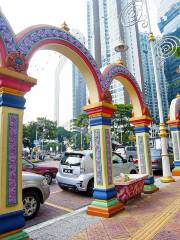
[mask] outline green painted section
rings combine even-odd
[[[29,238],[29,236],[26,232],[22,231],[21,232],[15,233],[13,234],[2,238],[0,237],[1,240],[24,240],[28,238]]]
[[[90,204],[93,205],[101,207],[108,207],[116,205],[116,204],[120,202],[116,199],[112,199],[114,200],[106,202],[98,201],[94,201]]]
[[[144,190],[151,190],[157,188],[154,184],[150,185],[144,185]]]

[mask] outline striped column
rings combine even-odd
[[[180,176],[180,94],[177,94],[176,98],[172,100],[170,107],[169,120],[167,123],[168,123],[169,127],[170,127],[172,140],[174,157],[174,164],[175,168],[173,169],[172,174],[174,176]]]
[[[134,129],[136,137],[136,142],[138,159],[139,173],[142,174],[147,174],[149,175],[148,179],[145,180],[144,191],[144,193],[152,193],[158,190],[158,189],[154,184],[154,178],[152,175],[152,166],[150,150],[149,137],[149,127],[148,127],[151,122],[151,118],[147,116],[143,116],[140,118],[132,118],[130,119],[131,123],[136,127]]]
[[[115,107],[111,104],[104,102],[99,102],[99,103],[87,106],[83,109],[88,113],[90,119],[90,123],[92,136],[93,162],[94,166],[94,191],[93,196],[94,200],[88,208],[87,213],[90,215],[105,217],[110,217],[121,210],[123,208],[123,204],[119,202],[116,198],[116,193],[115,188],[113,183],[112,162],[112,155],[111,132],[111,117],[114,111],[115,111]]]
[[[169,121],[168,123],[170,127],[172,140],[173,148],[174,160],[174,164],[175,168],[172,171],[172,175],[175,176],[180,176],[180,120],[178,120],[173,122],[172,120],[171,122]]]
[[[0,138],[0,239],[28,239],[28,234],[21,230],[25,226],[25,221],[23,216],[22,193],[22,140],[23,118],[23,111],[25,107],[25,102],[24,94],[36,83],[35,79],[30,78],[23,74],[18,73],[8,70],[4,68],[0,68]]]

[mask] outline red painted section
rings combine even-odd
[[[87,65],[91,72],[96,82],[97,90],[98,88],[99,99],[102,92],[102,89],[100,84],[99,79],[94,68],[84,54],[77,48],[70,43],[63,40],[51,39],[47,40],[43,40],[37,44],[33,47],[31,52],[30,53],[27,57],[28,62],[29,61],[33,54],[39,49],[46,46],[46,45],[50,44],[54,44],[63,45],[70,49],[79,55],[82,60],[84,61],[85,65]]]
[[[144,103],[142,99],[141,94],[139,91],[139,90],[136,86],[134,82],[127,76],[121,73],[120,73],[116,75],[112,78],[114,79],[119,76],[121,76],[127,79],[128,81],[133,87],[138,97],[142,112],[143,112],[144,107]],[[130,97],[131,99],[131,94]]]
[[[19,91],[26,92],[30,91],[31,87],[35,84],[25,82],[18,79],[13,78],[8,76],[2,75],[0,75],[0,87],[6,87],[18,90]]]
[[[110,108],[102,106],[99,107],[95,107],[90,109],[84,110],[89,116],[93,114],[100,113],[105,113],[111,115],[117,110]]]

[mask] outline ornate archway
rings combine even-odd
[[[73,36],[67,32],[55,27],[42,25],[29,28],[15,36],[9,24],[0,11],[0,54],[1,58],[0,77],[0,169],[0,238],[4,239],[8,238],[19,239],[28,239],[28,235],[22,230],[25,224],[22,207],[22,155],[22,141],[23,111],[25,107],[25,100],[24,96],[37,82],[37,80],[27,75],[28,63],[33,54],[40,49],[48,49],[57,51],[69,58],[76,64],[86,80],[90,95],[90,100],[92,104],[103,107],[98,108],[98,113],[104,115],[104,110],[110,117],[115,110],[112,104],[108,104],[103,97],[107,87],[102,75],[94,59],[85,47]],[[105,197],[105,202],[100,215],[108,217],[123,208],[123,204],[114,199],[116,194],[112,180],[111,155],[111,142],[110,131],[106,132],[106,136],[95,130],[94,143],[101,145],[101,150],[97,149],[94,158],[96,167],[100,163],[100,170],[104,177],[100,179],[103,187],[101,197],[96,193],[96,199],[101,199],[102,193]],[[99,128],[102,129],[105,122],[100,120],[98,123]],[[99,182],[99,169],[95,173],[95,179]],[[106,155],[108,156],[108,169],[104,163]],[[108,141],[108,148],[106,148],[106,141]],[[107,178],[109,179],[107,184]]]
[[[180,95],[178,94],[176,98],[172,100],[170,107],[169,120],[168,122],[167,122],[170,128],[171,132],[173,148],[174,158],[174,164],[175,168],[173,169],[172,174],[174,176],[180,176]]]
[[[141,91],[137,82],[133,75],[127,70],[127,68],[122,65],[118,64],[111,64],[106,67],[103,72],[103,76],[106,82],[106,86],[107,84],[110,89],[110,85],[113,79],[115,79],[119,81],[125,88],[129,95],[133,107],[132,118],[130,119],[131,123],[135,126],[136,141],[137,145],[137,150],[139,162],[139,172],[143,174],[145,173],[151,175],[152,173],[152,168],[150,159],[149,142],[149,127],[148,127],[152,120],[149,113],[147,106],[144,104],[142,96]]]

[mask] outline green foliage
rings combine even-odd
[[[132,105],[128,104],[116,104],[117,110],[112,117],[112,135],[115,140],[125,145],[130,143],[129,136],[133,134],[133,128],[130,124],[129,119],[131,118],[132,114]],[[122,143],[121,141],[122,139]]]
[[[83,114],[80,114],[77,118],[75,122],[76,126],[81,127],[87,126],[89,122],[88,115],[85,113],[81,113]]]
[[[56,122],[54,122],[45,118],[37,118],[37,121],[32,121],[28,123],[23,125],[23,143],[28,142],[29,142],[27,146],[31,148],[34,147],[34,143],[33,143],[36,138],[36,133],[38,139],[51,140],[55,140],[57,137],[57,126]]]

